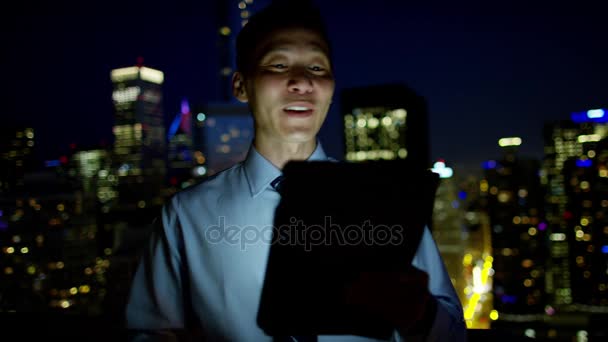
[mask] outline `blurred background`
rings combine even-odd
[[[460,298],[471,339],[543,339],[559,341],[583,341],[607,339],[608,287],[608,78],[605,8],[601,1],[567,5],[556,2],[510,3],[423,3],[391,0],[315,1],[325,17],[332,43],[336,83],[334,102],[319,138],[325,150],[333,158],[355,162],[408,158],[442,175],[435,205],[432,230]],[[29,2],[1,13],[2,71],[0,121],[0,314],[3,328],[67,338],[113,340],[122,336],[122,314],[139,254],[161,205],[174,193],[195,184],[243,159],[254,134],[248,108],[233,100],[230,89],[236,35],[251,15],[271,0],[221,0],[170,2],[154,0],[143,2]]]

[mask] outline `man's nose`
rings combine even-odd
[[[288,91],[296,93],[303,94],[312,92],[313,88],[313,82],[309,73],[308,75],[307,70],[296,69],[298,70],[294,70],[290,73],[290,77],[288,81]]]

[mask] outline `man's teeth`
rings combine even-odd
[[[306,111],[310,109],[306,107],[296,106],[293,106],[285,108],[288,110],[297,111]]]

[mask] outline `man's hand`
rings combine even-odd
[[[359,278],[355,280],[346,292],[346,299],[348,304],[358,307],[387,321],[402,333],[415,333],[424,332],[424,328],[433,322],[435,311],[435,300],[428,290],[428,274],[412,266],[411,268],[402,272],[367,272],[361,273]]]

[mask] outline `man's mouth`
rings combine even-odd
[[[286,110],[297,111],[305,111],[309,110],[309,108],[300,106],[289,106],[291,107],[287,107]]]
[[[312,105],[310,104],[292,104],[284,108],[284,110],[288,115],[293,116],[307,116],[312,114],[314,109]]]

